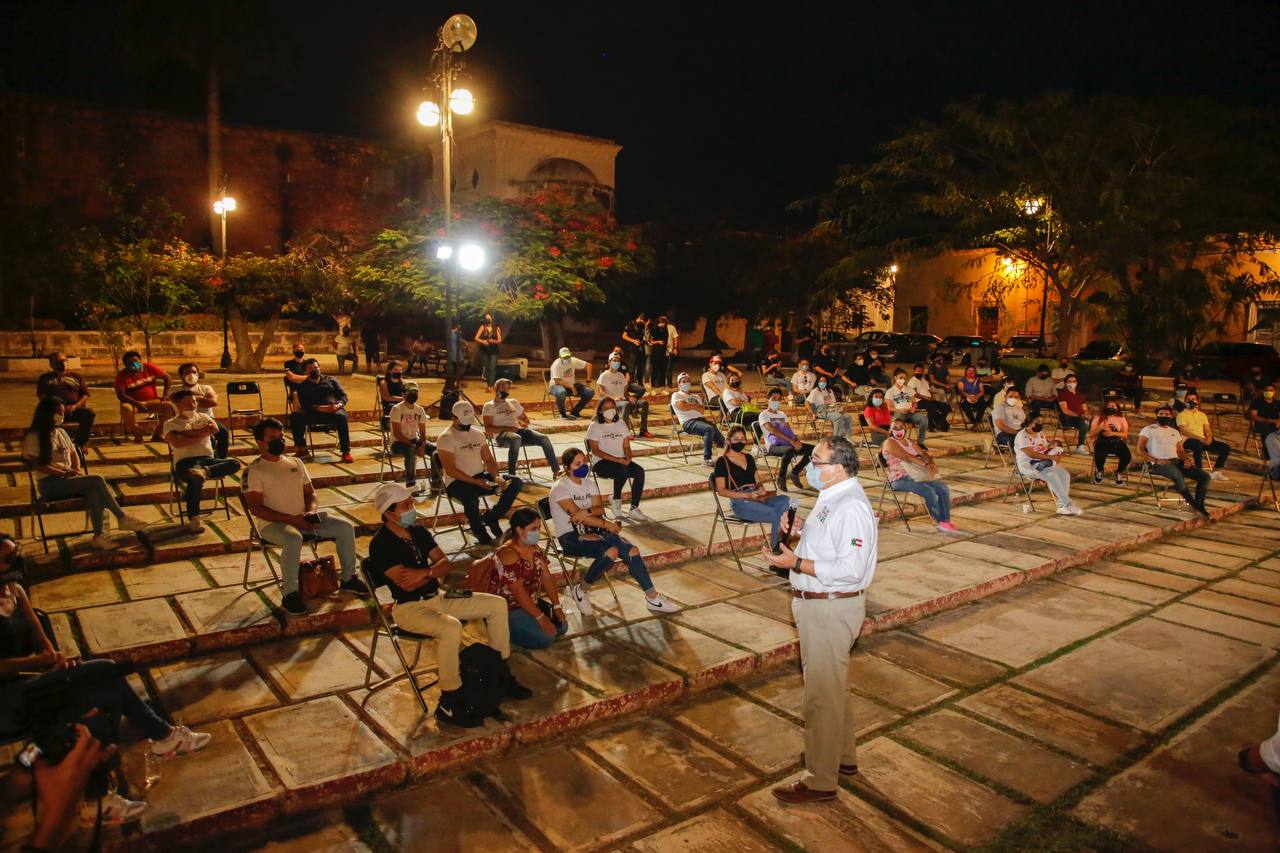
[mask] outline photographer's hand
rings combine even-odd
[[[91,735],[84,723],[76,723],[76,742],[65,758],[56,765],[51,765],[39,758],[34,767],[38,822],[29,846],[39,849],[52,850],[61,848],[79,814],[86,784],[93,770],[116,750],[115,746],[105,746]]]

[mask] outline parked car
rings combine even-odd
[[[1046,343],[1042,346],[1040,336],[1014,336],[1000,349],[1000,356],[1008,358],[1032,358],[1036,357],[1041,350],[1048,354],[1052,354],[1052,343]]]
[[[1126,347],[1119,342],[1105,339],[1097,339],[1091,341],[1083,348],[1072,356],[1072,360],[1129,360],[1130,354]]]
[[[941,339],[934,335],[925,333],[896,333],[875,344],[883,361],[888,362],[920,362],[928,358],[930,344],[941,344]]]
[[[1273,376],[1280,372],[1280,355],[1272,345],[1254,342],[1217,341],[1208,343],[1193,352],[1189,360],[1198,375],[1205,378],[1227,378],[1239,382],[1255,364],[1261,366],[1265,375]]]
[[[890,331],[876,330],[874,331],[864,331],[852,339],[853,343],[857,345],[861,351],[874,344],[879,344],[891,335]]]
[[[952,364],[959,364],[972,349],[983,347],[984,342],[981,337],[974,335],[951,335],[942,338],[938,349]]]

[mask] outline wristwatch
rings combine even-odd
[[[795,563],[792,569],[797,572],[801,572],[801,567],[803,559],[797,556]]]

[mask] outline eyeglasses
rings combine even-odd
[[[818,460],[811,458],[810,463],[816,466],[829,465],[835,465],[840,463],[832,461],[824,461]]]

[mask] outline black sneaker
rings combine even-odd
[[[483,719],[474,715],[461,702],[460,690],[442,692],[435,713],[435,718],[439,721],[463,728],[475,728],[482,727],[484,723]]]
[[[358,596],[363,597],[368,597],[370,592],[364,581],[357,576],[353,576],[341,582],[340,587],[341,590],[353,593]]]
[[[292,615],[305,615],[308,610],[299,592],[294,591],[284,596],[282,600],[282,606],[285,611]]]
[[[493,534],[494,538],[500,540],[502,536],[501,523],[501,517],[491,517],[484,522],[492,534]]]
[[[514,674],[510,674],[507,681],[506,688],[506,697],[515,700],[525,700],[533,697],[533,691],[529,688],[519,683]]]

